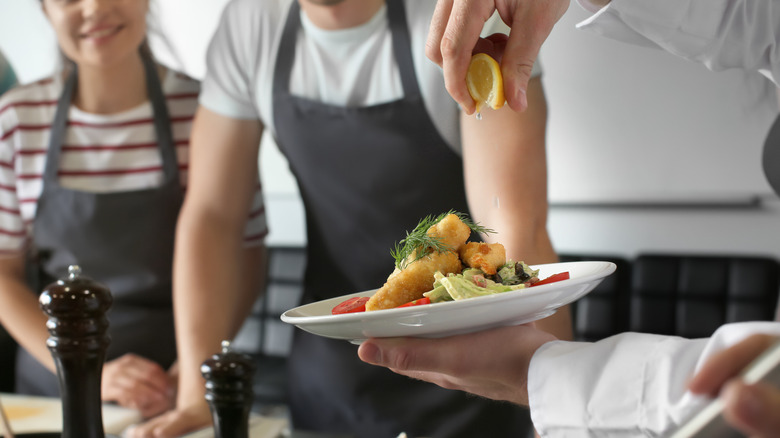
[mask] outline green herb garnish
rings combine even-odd
[[[444,244],[439,237],[430,236],[426,233],[430,227],[436,224],[450,214],[454,214],[474,232],[485,234],[490,233],[495,233],[494,230],[481,226],[470,219],[466,214],[451,210],[435,217],[430,215],[423,218],[411,232],[408,232],[405,238],[395,244],[391,254],[395,261],[395,266],[399,269],[404,269],[408,264],[418,260],[427,255],[433,252],[441,252],[454,251],[454,249]],[[408,257],[415,252],[414,260],[409,261]]]

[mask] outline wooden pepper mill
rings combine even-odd
[[[252,384],[255,368],[254,362],[248,356],[231,351],[229,341],[222,341],[222,353],[213,355],[201,365],[201,372],[206,381],[206,393],[205,397],[211,409],[214,426],[215,438],[249,438],[249,415],[253,401],[253,389]]]
[[[108,321],[105,315],[112,302],[111,293],[106,287],[81,274],[81,268],[72,264],[67,278],[58,280],[45,288],[39,299],[40,306],[49,317],[47,324],[50,336],[47,341],[47,346],[51,352],[56,365],[62,401],[63,427],[61,438],[105,438],[102,419],[100,388],[102,369],[110,339],[107,333]]]

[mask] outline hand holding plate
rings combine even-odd
[[[528,370],[532,356],[540,346],[556,339],[553,335],[535,328],[531,324],[499,328],[475,333],[436,339],[402,338],[368,339],[358,349],[359,358],[368,363],[386,367],[397,373],[433,383],[445,388],[461,390],[492,399],[508,401],[526,406],[528,402],[527,386]]]

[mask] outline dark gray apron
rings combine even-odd
[[[298,2],[293,0],[282,36],[274,74],[273,98],[276,139],[296,177],[306,209],[308,245],[308,263],[305,275],[304,303],[382,286],[394,266],[389,249],[424,217],[454,209],[468,213],[461,160],[441,138],[426,111],[415,76],[403,0],[387,2],[395,58],[399,68],[405,97],[397,101],[366,107],[338,107],[289,94],[289,81],[300,23]],[[293,423],[297,429],[337,432],[368,438],[394,437],[404,430],[412,437],[517,437],[526,435],[528,420],[522,409],[507,403],[493,402],[397,375],[383,368],[368,365],[358,360],[355,344],[318,337],[297,329],[290,358],[291,408]]]
[[[171,290],[171,278],[175,224],[183,197],[175,148],[165,99],[153,60],[142,54],[148,91],[154,114],[154,125],[162,160],[164,179],[161,187],[121,192],[96,193],[73,190],[60,186],[58,176],[61,152],[67,129],[67,117],[77,79],[76,70],[68,77],[58,104],[52,127],[41,195],[38,201],[33,231],[34,247],[37,251],[36,269],[39,288],[36,293],[56,279],[66,276],[68,265],[78,264],[86,275],[106,285],[112,292],[113,304],[108,314],[111,341],[107,354],[107,361],[128,353],[134,353],[154,361],[166,368],[176,359]],[[18,392],[55,396],[59,393],[56,376],[42,366],[24,350],[20,349],[16,367]]]

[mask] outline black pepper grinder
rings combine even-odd
[[[61,438],[105,438],[102,419],[100,388],[102,369],[110,339],[107,333],[108,321],[105,315],[112,302],[111,293],[106,287],[81,274],[81,268],[72,264],[68,269],[68,276],[47,286],[39,297],[40,306],[49,317],[47,324],[50,336],[47,341],[47,345],[52,354],[57,371],[62,402],[63,426]]]
[[[222,341],[222,353],[213,355],[201,365],[201,372],[206,381],[206,393],[205,397],[211,409],[214,426],[215,438],[249,438],[249,415],[253,401],[253,391],[252,384],[255,368],[254,362],[248,356],[231,351],[229,341]]]

